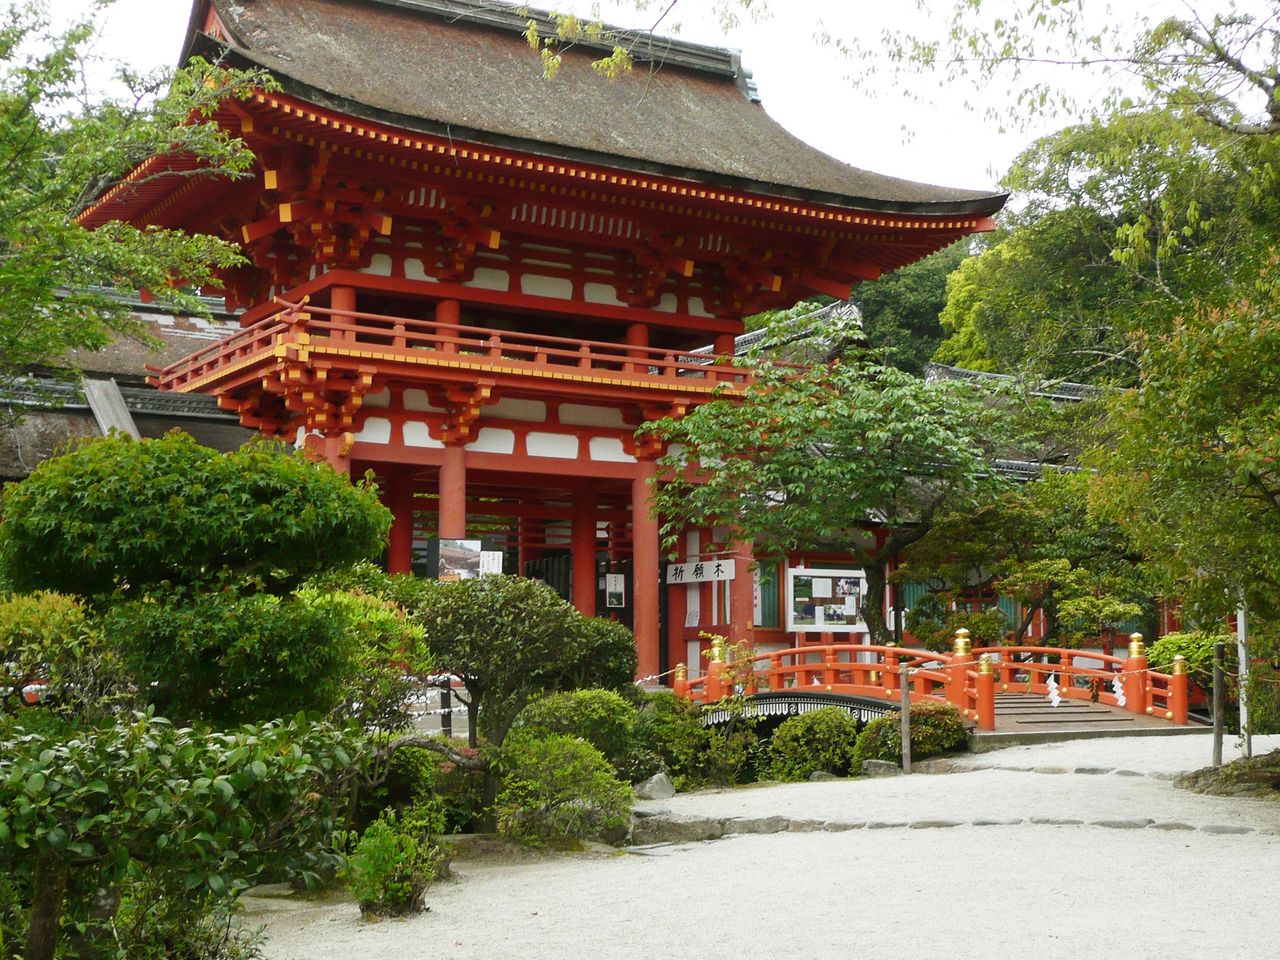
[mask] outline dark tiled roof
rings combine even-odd
[[[970,370],[941,364],[929,364],[926,369],[926,379],[950,379],[1010,385],[1020,382],[1018,378],[1012,375]],[[1031,394],[1056,401],[1078,401],[1097,396],[1100,392],[1099,388],[1091,385],[1061,381],[1050,381],[1039,384],[1031,384]]]
[[[143,331],[153,342],[127,337],[119,337],[104,349],[97,351],[70,351],[65,357],[67,365],[88,375],[105,375],[122,381],[141,385],[145,379],[147,366],[163,367],[178,361],[238,328],[233,326],[165,315],[157,317],[139,317]]]
[[[603,80],[590,66],[601,53],[588,45],[566,49],[556,79],[544,82],[540,60],[521,35],[529,17],[492,0],[197,0],[196,16],[212,2],[230,34],[232,54],[273,71],[287,91],[344,113],[469,140],[723,184],[775,195],[792,196],[869,210],[990,215],[1003,205],[1003,194],[926,185],[853,168],[809,146],[783,129],[750,97],[751,89],[735,51],[650,38],[636,46],[636,70],[614,81]],[[192,33],[186,53],[208,50],[209,41]]]

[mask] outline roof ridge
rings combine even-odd
[[[607,53],[613,53],[615,39],[633,38],[643,44],[629,51],[633,59],[643,62],[655,62],[734,79],[746,97],[755,101],[760,100],[751,74],[742,67],[741,50],[682,40],[652,33],[646,30],[602,23],[603,33],[600,38],[584,37],[573,41],[573,45]],[[550,11],[501,0],[362,0],[369,3],[433,15],[455,22],[464,22],[525,35],[531,20],[542,36],[555,36],[559,31]]]

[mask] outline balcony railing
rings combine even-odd
[[[341,311],[278,300],[282,310],[153,374],[152,382],[162,389],[181,391],[212,390],[246,368],[294,355],[316,358],[358,357],[363,364],[382,361],[387,367],[427,363],[442,367],[464,367],[501,374],[558,379],[586,379],[596,382],[705,394],[716,388],[739,389],[750,379],[747,372],[728,363],[680,351],[505,331],[420,319]]]

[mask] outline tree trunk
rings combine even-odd
[[[62,905],[68,878],[68,864],[60,857],[49,853],[41,856],[37,861],[33,883],[33,891],[24,960],[53,960],[57,948]]]
[[[892,639],[887,627],[884,609],[887,581],[884,562],[870,562],[865,565],[864,571],[867,581],[868,592],[863,611],[872,643],[879,645],[887,645]]]

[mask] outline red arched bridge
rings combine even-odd
[[[910,703],[943,702],[955,705],[982,730],[995,730],[998,695],[1023,694],[1049,697],[1054,690],[1062,700],[1083,700],[1110,705],[1137,714],[1184,725],[1188,723],[1188,680],[1184,658],[1176,657],[1170,674],[1150,670],[1141,634],[1132,634],[1127,657],[1115,657],[1092,651],[1032,646],[971,647],[967,630],[959,630],[951,653],[936,653],[891,645],[837,644],[812,645],[746,656],[734,656],[717,640],[703,676],[689,680],[678,666],[673,688],[677,694],[708,705],[737,694],[768,699],[787,693],[883,702],[888,707],[901,702],[903,682],[909,685]]]

